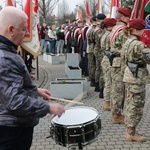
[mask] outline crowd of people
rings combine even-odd
[[[142,117],[145,101],[145,86],[148,81],[149,83],[149,74],[146,65],[150,63],[150,48],[144,46],[146,45],[140,41],[140,39],[146,26],[146,21],[139,19],[130,19],[131,11],[127,8],[118,8],[116,19],[112,18],[106,18],[105,14],[101,14],[91,17],[90,22],[79,20],[73,20],[72,23],[67,22],[56,29],[54,24],[48,29],[46,23],[43,23],[40,31],[41,39],[41,52],[44,53],[63,55],[63,48],[65,43],[67,53],[79,53],[81,57],[80,66],[84,75],[88,76],[90,80],[90,86],[95,87],[95,92],[100,92],[99,97],[104,99],[104,103],[103,106],[105,111],[111,111],[112,115],[111,119],[113,124],[125,124],[126,126],[125,138],[129,141],[143,142],[146,141],[146,137],[140,134],[135,130]],[[58,115],[59,117],[65,111],[63,106],[59,104],[46,101],[51,99],[51,95],[50,91],[36,87],[31,80],[28,69],[20,55],[17,52],[17,47],[22,43],[24,38],[27,33],[27,15],[22,11],[14,7],[9,6],[4,8],[0,11],[0,67],[0,93],[1,97],[0,106],[1,110],[0,111],[0,149],[9,150],[14,150],[18,149],[29,150],[32,142],[33,132],[34,126],[38,124],[40,118],[49,113]],[[124,100],[126,100],[126,107],[125,115],[122,114],[125,105]],[[38,99],[38,96],[43,97],[44,100]],[[23,144],[25,140],[27,144]]]
[[[128,8],[124,8],[120,7],[117,12],[116,19],[112,18],[106,18],[105,14],[101,13],[95,16],[91,17],[90,22],[79,20],[74,20],[64,28],[64,33],[66,49],[66,53],[77,53],[81,56],[80,65],[83,74],[89,77],[90,81],[91,81],[90,86],[95,87],[95,92],[99,92],[99,98],[103,98],[104,102],[103,106],[105,111],[111,111],[112,115],[111,119],[114,124],[126,124],[126,131],[125,136],[126,140],[131,141],[143,142],[146,141],[146,136],[139,134],[136,130],[136,128],[141,119],[142,118],[145,100],[145,86],[149,79],[149,74],[145,64],[150,64],[150,48],[146,47],[145,44],[140,41],[140,37],[142,36],[143,32],[146,27],[146,22],[141,19],[130,19],[131,12]],[[122,113],[125,107],[126,108],[125,115]],[[57,40],[57,34],[55,38]]]

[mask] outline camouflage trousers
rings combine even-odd
[[[95,78],[95,83],[99,83],[99,87],[102,88],[104,87],[104,81],[103,76],[103,72],[101,64],[102,60],[103,57],[95,57],[96,59],[96,65]]]
[[[143,110],[145,102],[145,85],[143,84],[133,84],[127,83],[125,84],[126,88],[127,95],[126,100],[127,98],[126,108],[125,123],[127,127],[133,127],[137,128],[136,127],[140,121],[143,115]]]
[[[110,67],[111,67],[110,64],[109,60],[107,56],[104,56],[102,60],[101,66],[102,66],[103,73],[104,85],[104,100],[106,101],[110,101],[110,96],[111,84]]]
[[[88,53],[88,64],[89,76],[91,79],[95,79],[95,72],[96,68],[95,57],[93,53]]]
[[[111,92],[111,97],[112,103],[111,101],[112,107],[111,105],[112,110],[112,114],[120,114],[123,108],[125,96],[125,85],[123,81],[123,78],[121,68],[117,68],[111,67],[111,79],[112,83]]]

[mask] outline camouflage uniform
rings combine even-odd
[[[137,38],[136,36],[131,36],[130,39],[127,40],[124,46],[124,47],[126,51],[125,53],[126,59],[127,62],[131,62],[135,64],[139,64],[139,66],[137,70],[137,74],[133,75],[128,66],[126,66],[126,67],[123,80],[126,84],[127,98],[126,112],[125,121],[127,127],[131,127],[136,128],[136,127],[140,121],[143,115],[143,110],[145,102],[145,86],[146,82],[150,82],[150,79],[148,71],[146,67],[146,64],[150,64],[150,56],[149,54],[148,59],[146,55],[149,53],[150,53],[150,48],[144,48],[144,43],[140,42]]]
[[[104,86],[104,100],[106,101],[110,101],[110,88],[111,84],[110,71],[110,63],[108,58],[104,53],[104,57],[103,57],[101,65],[102,67],[104,82],[105,83]],[[110,33],[111,33],[110,31],[106,31],[104,35],[102,36],[101,41],[101,47],[102,51],[109,50],[110,50]]]
[[[102,71],[101,63],[103,56],[103,51],[101,51],[101,38],[104,33],[104,30],[101,29],[97,27],[97,29],[95,29],[94,39],[95,39],[94,55],[96,59],[96,64],[95,79],[95,83],[99,85],[98,86],[100,87],[100,89],[104,87],[104,81]]]
[[[125,35],[123,30],[120,30],[116,36],[113,42],[112,43],[111,47],[111,51],[115,56],[113,60],[112,66],[111,69],[111,77],[112,85],[111,89],[112,105],[112,114],[121,114],[121,110],[123,106],[124,97],[125,93],[125,87],[123,81],[123,72],[121,66],[121,53],[123,50],[122,48],[124,43],[125,43],[127,39],[126,35]],[[117,24],[113,29],[111,34],[113,34],[113,31],[117,28],[122,25],[125,26],[125,23],[121,22],[117,22]]]
[[[93,34],[94,31],[96,26],[94,25],[92,26],[91,26],[87,32],[89,33],[87,33],[88,39],[88,53],[87,51],[88,55],[88,62],[89,76],[92,80],[95,80],[95,68],[96,68],[95,64],[95,60],[93,52],[94,47]]]

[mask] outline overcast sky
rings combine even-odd
[[[66,1],[67,4],[68,2],[69,10],[67,10],[71,12],[75,10],[77,4],[78,5],[83,4],[84,0],[63,0]],[[5,0],[0,0],[0,5],[6,6],[5,5]],[[54,12],[56,16],[58,13],[57,14],[58,10],[58,8],[57,6]],[[15,0],[18,1],[26,2],[26,0]],[[59,3],[60,4],[64,1],[62,0],[60,0]]]

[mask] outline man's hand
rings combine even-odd
[[[64,111],[65,113],[65,111],[64,107],[60,104],[56,103],[52,103],[48,104],[50,105],[50,114],[53,114],[58,115],[59,118],[61,116]]]
[[[45,89],[38,88],[38,94],[41,98],[42,96],[44,100],[50,100],[51,98],[51,92],[49,90]]]

